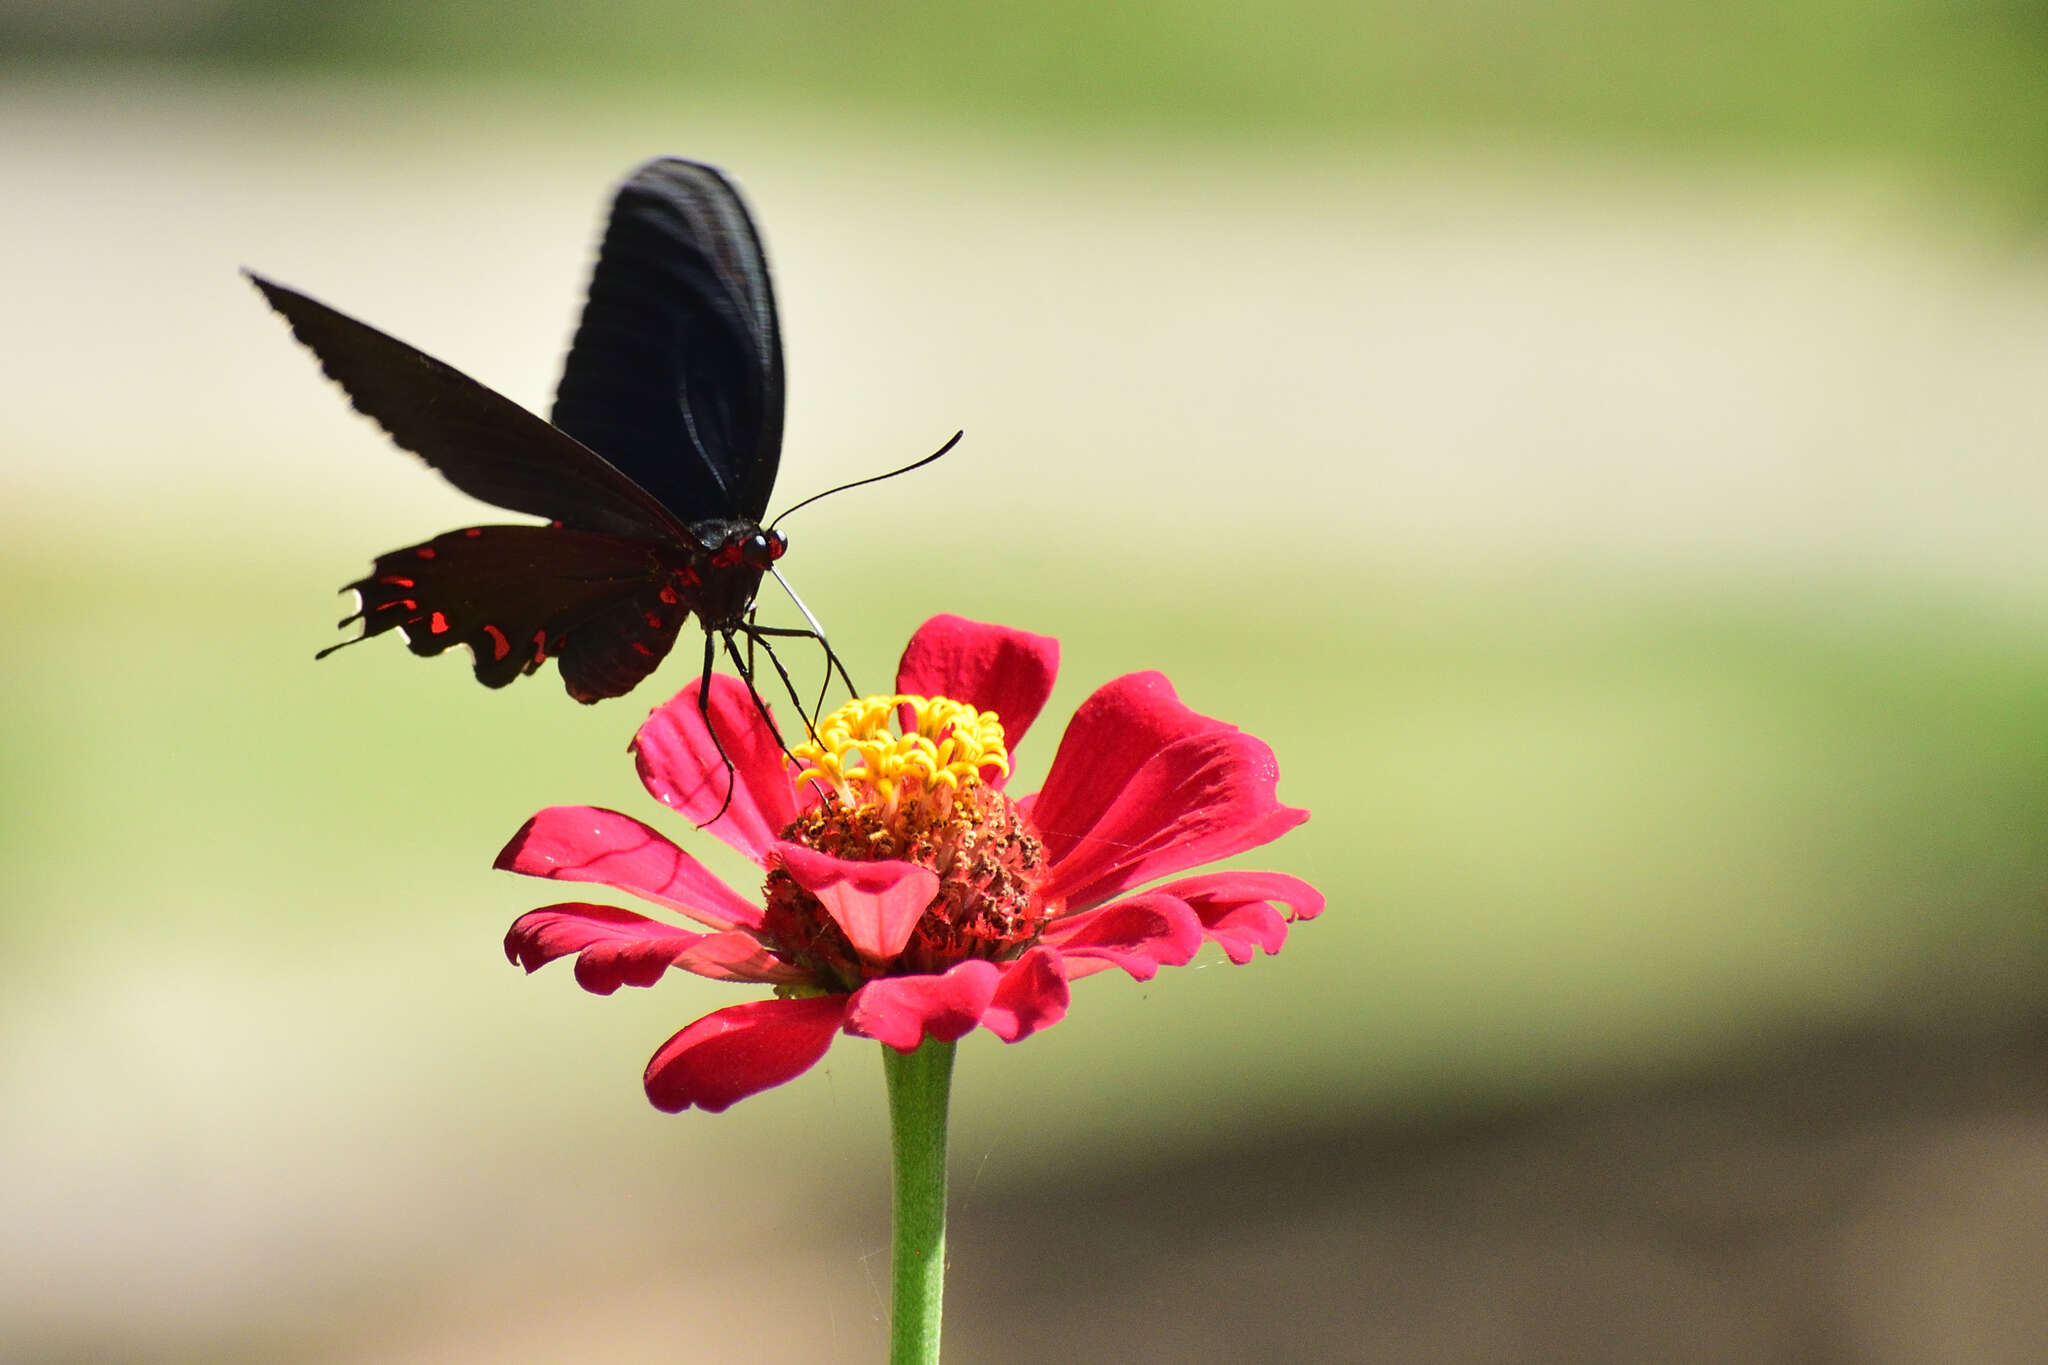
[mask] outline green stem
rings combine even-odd
[[[927,1039],[917,1051],[906,1054],[884,1045],[882,1049],[889,1098],[894,1169],[891,1340],[890,1365],[938,1365],[945,1259],[947,1109],[956,1044]]]

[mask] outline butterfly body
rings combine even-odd
[[[642,165],[617,193],[550,423],[431,356],[292,289],[251,273],[253,282],[359,409],[458,488],[495,506],[545,518],[547,525],[472,526],[381,555],[355,584],[361,632],[346,645],[398,628],[415,654],[435,655],[458,643],[469,648],[477,680],[498,688],[554,659],[570,695],[585,703],[626,693],[656,668],[693,614],[706,634],[706,669],[718,640],[756,632],[749,615],[762,578],[787,547],[782,534],[761,526],[779,462],[783,414],[782,358],[772,290],[759,238],[736,188],[715,168],[670,157]]]

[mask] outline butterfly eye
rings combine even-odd
[[[757,532],[747,538],[741,545],[740,554],[743,563],[753,569],[765,571],[779,555],[781,537],[778,532],[773,541],[767,533]]]
[[[769,559],[778,561],[788,549],[788,541],[786,535],[778,530],[771,528],[764,533],[768,543]]]

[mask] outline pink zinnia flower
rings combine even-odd
[[[505,939],[508,957],[530,970],[574,953],[577,982],[596,993],[652,984],[670,969],[775,986],[775,997],[720,1009],[684,1028],[659,1049],[645,1071],[645,1089],[657,1108],[716,1110],[795,1077],[817,1062],[840,1030],[911,1052],[928,1037],[950,1043],[980,1025],[1012,1043],[1065,1017],[1071,980],[1114,966],[1142,981],[1215,941],[1236,964],[1282,947],[1288,920],[1319,914],[1323,896],[1294,876],[1229,869],[1146,885],[1273,840],[1308,817],[1276,801],[1277,763],[1263,741],[1182,706],[1165,677],[1152,671],[1121,676],[1090,695],[1068,725],[1041,793],[1013,800],[1003,792],[1009,756],[1048,699],[1059,649],[1051,638],[941,615],[917,631],[898,666],[898,695],[855,701],[824,720],[794,769],[739,680],[713,676],[708,711],[735,769],[730,776],[702,722],[696,682],[651,714],[632,746],[649,792],[757,862],[766,872],[760,903],[733,890],[661,834],[627,815],[590,807],[553,807],[534,816],[501,852],[496,866],[533,876],[610,885],[688,917],[701,929],[585,901],[551,905],[520,916]]]

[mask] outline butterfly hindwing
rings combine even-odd
[[[652,673],[673,646],[679,625],[689,610],[678,604],[673,588],[649,584],[631,596],[608,602],[568,634],[559,652],[558,667],[568,694],[585,704],[626,694]]]
[[[628,475],[686,524],[719,518],[758,521],[763,517],[779,464],[784,410],[783,364],[772,286],[759,237],[736,187],[716,168],[670,157],[645,164],[628,179],[615,198],[582,316],[552,411],[553,423]]]
[[[478,681],[500,688],[555,656],[570,694],[585,702],[623,694],[651,672],[670,648],[689,609],[675,586],[688,567],[667,562],[656,546],[629,538],[552,526],[485,526],[459,530],[378,557],[370,574],[349,587],[358,594],[362,640],[398,628],[415,654],[432,656],[458,644],[469,647]]]
[[[564,522],[573,527],[644,536],[661,534],[687,539],[687,533],[648,493],[570,436],[503,396],[421,351],[305,295],[250,272],[245,272],[361,412],[378,422],[398,445],[419,455],[457,488],[495,506]]]

